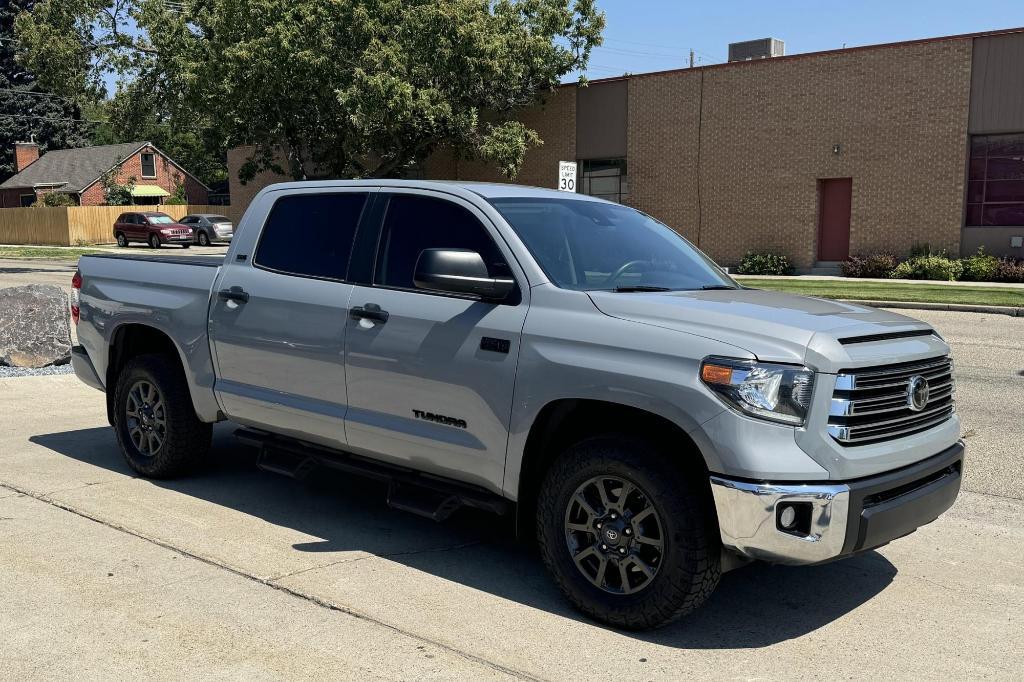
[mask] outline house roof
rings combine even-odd
[[[135,142],[49,151],[22,171],[0,184],[0,189],[25,188],[40,186],[52,186],[58,191],[79,193],[99,180],[102,175],[144,147],[150,146],[189,176],[195,177],[157,149],[150,141]]]

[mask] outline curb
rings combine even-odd
[[[918,310],[933,310],[963,312],[998,314],[1014,317],[1024,317],[1024,308],[1005,306],[994,306],[963,304],[953,304],[917,302],[889,301],[870,300],[836,299],[845,303],[887,308]]]

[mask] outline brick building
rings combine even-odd
[[[125,184],[133,177],[135,182],[133,196],[136,204],[156,204],[175,193],[179,185],[183,185],[188,203],[207,204],[209,188],[148,141],[51,151],[41,155],[37,144],[22,142],[15,145],[16,174],[0,185],[0,208],[30,206],[42,195],[52,192],[68,193],[80,206],[103,205],[105,200],[102,176],[116,168],[118,184]]]
[[[956,253],[970,253],[983,244],[990,253],[1024,256],[1024,29],[1000,31],[753,60],[592,81],[587,88],[565,85],[521,118],[538,131],[545,144],[529,153],[516,182],[554,188],[559,159],[579,162],[578,191],[633,205],[672,226],[722,264],[734,264],[749,250],[782,252],[804,270],[870,251],[906,252],[919,243]],[[480,163],[456,159],[442,150],[427,162],[423,175],[431,179],[504,180],[495,170]],[[241,148],[228,156],[233,203],[244,207],[259,188],[280,179],[266,173],[247,185],[239,184],[236,173],[247,152]]]

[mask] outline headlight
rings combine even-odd
[[[729,405],[748,415],[791,425],[803,425],[810,403],[815,373],[805,367],[792,365],[774,364],[729,358],[709,357],[701,365],[701,380]]]
[[[163,234],[168,235],[173,233],[175,231],[172,229],[167,228],[163,228],[159,230],[161,234]]]

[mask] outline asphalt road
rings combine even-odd
[[[1020,678],[1024,665],[1024,432],[1019,405],[1024,382],[1024,319],[973,314],[922,312],[954,345],[959,404],[969,448],[965,490],[955,507],[940,520],[876,552],[819,567],[787,568],[753,565],[727,575],[709,604],[685,621],[652,633],[625,633],[597,626],[567,608],[533,553],[513,541],[508,526],[485,514],[463,514],[441,525],[386,508],[381,487],[333,475],[305,484],[257,471],[252,451],[234,442],[229,424],[218,426],[213,460],[202,474],[172,482],[135,479],[124,464],[105,420],[102,395],[69,376],[0,379],[0,669],[5,677],[203,677],[259,679],[289,677],[485,679],[877,678]]]

